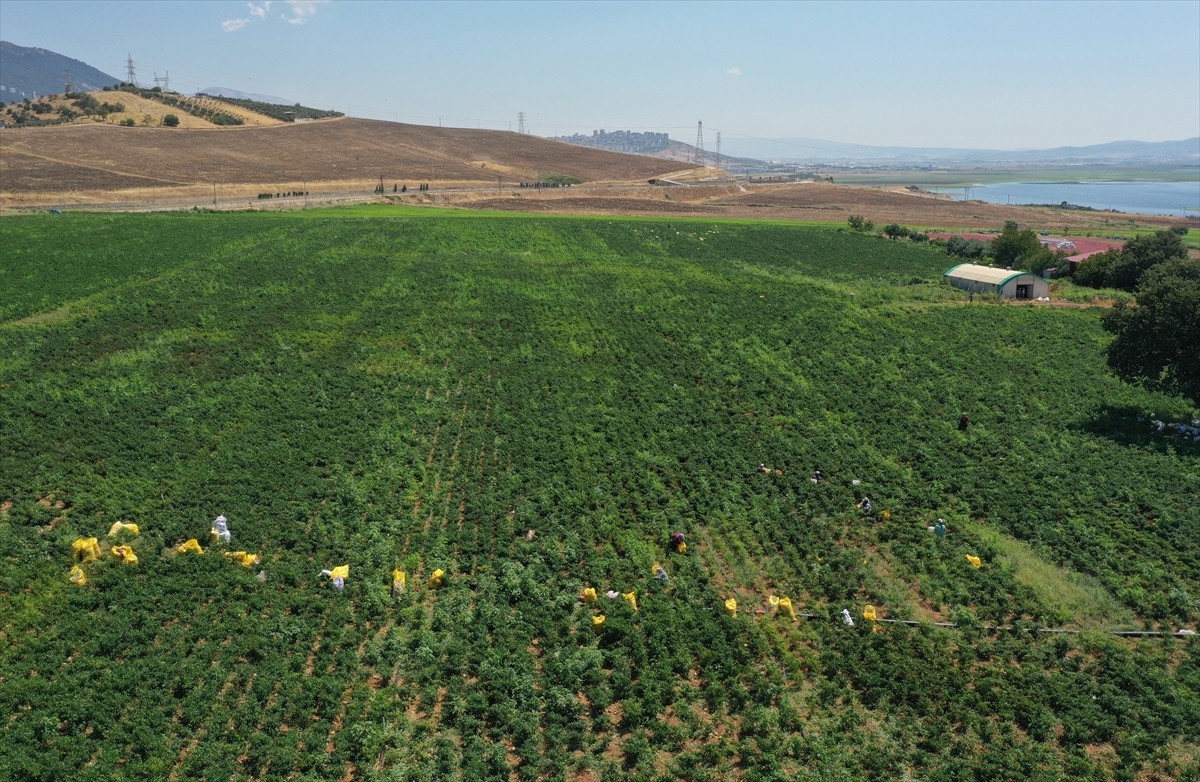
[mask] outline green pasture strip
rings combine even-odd
[[[631,222],[692,224],[697,223],[764,225],[830,230],[829,222],[761,219],[757,218],[707,217],[693,215],[663,216],[533,214],[524,211],[486,210],[433,205],[375,204],[324,207],[301,210],[265,210],[253,213],[266,217],[300,219],[314,218],[409,217],[462,219],[500,218],[505,219],[624,223]]]
[[[1085,629],[1110,630],[1138,629],[1136,616],[1126,607],[1121,605],[1095,578],[1075,571],[1068,571],[1049,562],[1026,543],[979,523],[967,522],[965,527],[996,548],[1005,560],[1014,567],[1017,581],[1033,589],[1041,601],[1056,611],[1064,624]]]

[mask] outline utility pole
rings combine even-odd
[[[718,130],[716,138],[716,167],[719,168],[721,167],[721,134]]]
[[[703,166],[704,153],[703,130],[702,121],[698,121],[696,142],[694,150],[694,154],[695,158],[693,162]]]
[[[73,86],[71,79],[69,70],[64,70],[63,74],[64,82],[64,91],[68,94],[74,91]]]

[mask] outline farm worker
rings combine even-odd
[[[202,548],[196,539],[190,539],[185,542],[176,548],[177,553],[192,553],[203,554],[204,552]]]
[[[663,583],[669,583],[669,576],[663,567],[658,563],[654,563],[653,570],[654,578]]]
[[[605,615],[597,615],[592,618],[592,623],[593,629],[597,632],[601,632],[606,619]]]
[[[117,546],[112,549],[112,555],[126,564],[138,564],[138,558],[130,546]]]
[[[770,468],[767,468],[764,463],[760,463],[757,468],[757,472],[762,473],[769,473],[771,472]]]
[[[82,568],[78,565],[73,565],[69,575],[69,581],[74,584],[81,585],[86,585],[87,581],[86,575]]]
[[[968,415],[964,412],[959,419],[958,428],[961,431],[966,431],[969,426],[969,419]]]
[[[344,587],[346,579],[348,579],[349,565],[343,565],[341,566],[336,566],[331,570],[327,569],[321,571],[320,575],[326,576],[330,577],[334,588],[340,592]]]
[[[724,607],[727,613],[731,616],[737,616],[738,604],[735,598],[731,597],[724,601]]]
[[[615,599],[620,596],[619,592],[615,590],[609,590],[605,593],[607,598],[611,599]]]
[[[856,506],[865,513],[869,514],[872,512],[873,508],[872,504],[868,496],[864,496]]]
[[[72,554],[74,559],[83,563],[94,562],[99,558],[100,552],[97,539],[93,537],[92,538],[78,539],[72,544]]]
[[[670,541],[671,547],[678,551],[682,548],[681,547],[686,545],[684,533],[676,531],[670,534]]]
[[[231,541],[231,534],[228,528],[228,521],[223,515],[219,515],[214,521],[212,530],[211,531],[214,541],[218,539],[227,544]]]
[[[982,567],[982,562],[979,557],[967,554],[966,557],[967,561],[971,564],[973,568],[978,569]]]
[[[821,470],[817,469],[810,480],[813,484],[818,484],[823,481],[825,476]]]
[[[877,622],[877,615],[876,608],[871,604],[869,604],[863,607],[863,618],[873,622]]]
[[[392,592],[394,596],[406,593],[406,575],[404,571],[395,568],[392,575],[393,579],[392,584]]]
[[[598,602],[597,593],[595,587],[587,587],[582,590],[580,597],[581,601],[585,603],[594,603]]]
[[[107,536],[112,537],[124,531],[136,536],[140,534],[140,530],[138,524],[128,523],[124,523],[117,520],[110,528]]]
[[[851,615],[847,609],[843,608],[841,612],[843,622],[847,625],[853,627],[854,625],[854,621]]]
[[[933,528],[935,535],[938,539],[944,539],[946,532],[946,525],[944,519],[939,518],[936,524]]]
[[[632,606],[634,612],[637,613],[638,612],[638,608],[636,596],[636,593],[631,591],[630,593],[625,593],[621,596],[629,601]]]
[[[440,588],[444,582],[444,570],[440,569],[436,569],[431,575],[428,581],[429,588],[434,589]]]
[[[535,531],[531,528],[526,532],[525,537],[526,541],[533,541],[536,535]]]

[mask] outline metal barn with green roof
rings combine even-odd
[[[1021,299],[1038,299],[1049,296],[1049,284],[1045,279],[1031,272],[1003,269],[967,263],[952,266],[943,276],[950,284],[973,293],[994,294],[1003,297]]]

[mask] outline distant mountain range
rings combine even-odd
[[[19,46],[6,41],[0,41],[0,101],[11,103],[41,96],[65,93],[69,82],[72,91],[90,92],[118,84],[120,80],[80,61],[44,49]]]
[[[295,101],[273,96],[243,92],[235,89],[223,87],[209,87],[199,91],[200,94],[216,97],[255,101],[257,102],[281,105],[292,105]]]
[[[741,158],[736,158],[723,154],[719,156],[712,150],[698,150],[695,146],[669,139],[668,133],[597,130],[588,135],[582,134],[552,137],[552,140],[609,151],[643,155],[663,159],[709,166],[719,166],[757,164],[763,161]]]
[[[728,149],[735,154],[785,162],[812,163],[857,163],[905,165],[987,163],[1108,163],[1187,164],[1200,165],[1200,136],[1185,140],[1156,142],[1119,141],[1096,145],[1035,150],[988,150],[955,148],[868,146],[805,138],[757,139],[737,139],[728,141]]]

